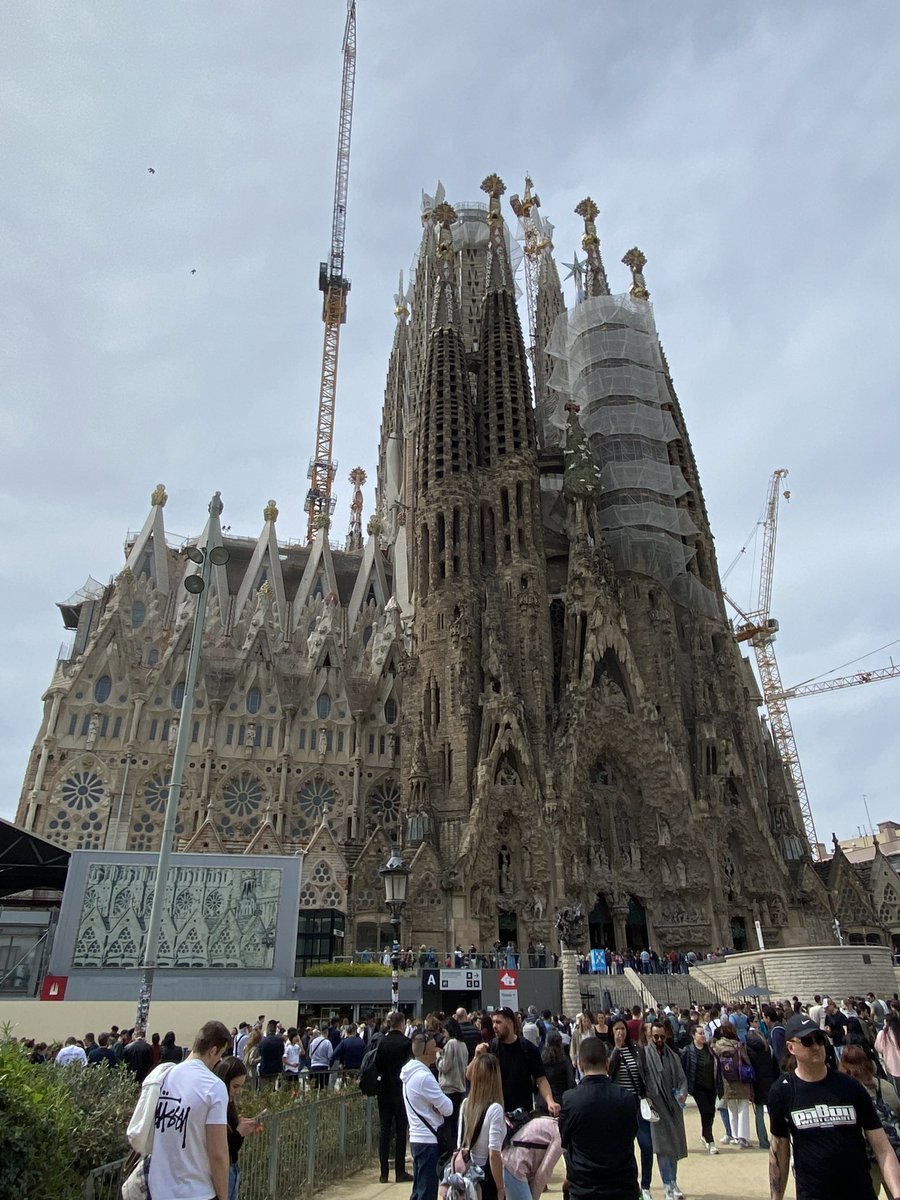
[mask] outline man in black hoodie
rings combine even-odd
[[[376,1052],[376,1062],[379,1078],[377,1095],[380,1127],[379,1137],[380,1183],[388,1183],[390,1145],[393,1131],[395,1143],[394,1157],[396,1182],[411,1182],[413,1177],[406,1172],[405,1163],[408,1125],[400,1075],[401,1069],[412,1055],[412,1043],[403,1032],[406,1021],[404,1014],[393,1011],[387,1018],[388,1032],[379,1039]]]

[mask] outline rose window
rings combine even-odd
[[[244,818],[255,812],[260,806],[264,798],[264,788],[257,778],[248,772],[244,772],[228,781],[223,788],[222,795],[224,807],[237,818]]]
[[[130,841],[130,849],[137,851],[151,849],[156,833],[156,826],[149,813],[142,813],[131,826],[132,835]]]
[[[368,804],[369,829],[379,826],[389,829],[395,828],[398,823],[400,812],[400,789],[395,780],[388,780],[380,783],[370,793]]]
[[[61,788],[62,801],[69,807],[77,811],[82,811],[102,801],[104,790],[103,782],[98,775],[89,771],[75,772],[64,781]]]
[[[331,882],[332,878],[332,873],[328,864],[324,861],[320,861],[314,868],[312,874],[313,883],[322,884]]]
[[[178,893],[175,899],[173,907],[174,915],[181,918],[187,917],[192,911],[194,901],[192,893],[186,889]]]
[[[55,835],[65,837],[71,827],[71,822],[67,813],[63,810],[59,810],[53,818],[48,823],[48,832]]]
[[[157,775],[145,785],[143,796],[146,808],[155,813],[163,813],[166,807],[169,789],[167,782],[162,775]]]
[[[337,797],[335,790],[332,785],[322,778],[317,778],[307,781],[296,794],[296,802],[302,814],[309,820],[318,824],[334,807]]]
[[[333,886],[325,891],[323,896],[324,906],[331,908],[339,908],[341,901],[341,893],[339,888]]]

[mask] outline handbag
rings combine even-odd
[[[136,1165],[123,1182],[121,1189],[122,1200],[151,1200],[149,1181],[150,1155],[139,1158]]]
[[[174,1064],[166,1063],[158,1066],[148,1074],[144,1081],[134,1110],[126,1131],[127,1138],[132,1148],[138,1155],[145,1157],[151,1153],[155,1128],[155,1113],[162,1084]]]
[[[660,1114],[654,1107],[651,1101],[645,1096],[640,1099],[640,1114],[643,1119],[650,1123],[655,1123],[660,1121]]]

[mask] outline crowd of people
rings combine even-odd
[[[871,994],[839,1000],[816,995],[807,1007],[796,997],[782,1003],[710,1005],[706,1008],[583,1012],[574,1019],[545,1010],[432,1013],[419,1021],[397,1012],[355,1023],[337,1018],[299,1030],[262,1017],[230,1029],[214,1020],[203,1027],[189,1052],[176,1044],[174,1034],[147,1038],[141,1028],[68,1038],[61,1047],[24,1043],[34,1062],[53,1060],[64,1068],[129,1070],[137,1085],[157,1083],[156,1134],[147,1183],[156,1200],[199,1194],[237,1200],[241,1144],[261,1126],[238,1115],[241,1089],[296,1088],[302,1075],[315,1090],[368,1069],[377,1101],[380,1181],[411,1184],[411,1200],[437,1200],[439,1185],[449,1200],[539,1200],[560,1156],[565,1155],[568,1200],[651,1200],[655,1166],[667,1200],[681,1200],[677,1166],[689,1154],[684,1111],[690,1096],[700,1117],[700,1147],[705,1155],[768,1149],[770,1195],[783,1200],[792,1153],[799,1200],[874,1200],[883,1185],[887,1195],[900,1198],[900,997],[883,1000]]]

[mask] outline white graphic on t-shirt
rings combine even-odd
[[[790,1117],[796,1129],[829,1128],[842,1125],[856,1125],[858,1120],[856,1110],[852,1104],[838,1105],[819,1104],[808,1108],[791,1111]]]

